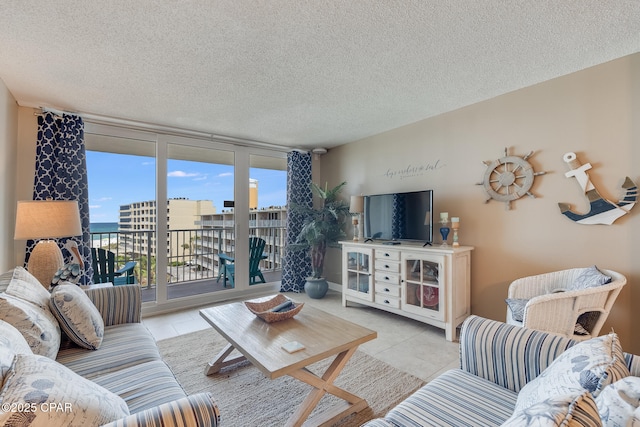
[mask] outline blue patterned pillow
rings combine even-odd
[[[611,282],[611,277],[604,274],[594,265],[585,269],[576,279],[575,281],[568,286],[567,290],[580,290],[603,285]]]
[[[568,426],[601,427],[600,419],[597,406],[592,396],[589,392],[583,392],[582,394],[551,397],[522,410],[516,412],[501,426],[530,426],[543,427]]]
[[[93,350],[98,349],[102,342],[104,334],[104,322],[100,313],[83,290],[75,284],[67,283],[55,286],[51,294],[50,306],[52,312],[59,322],[61,328],[70,339],[81,347]]]
[[[95,426],[102,425],[129,415],[129,410],[124,400],[119,396],[91,381],[84,378],[63,365],[42,356],[18,354],[0,391],[0,400],[4,406],[11,408],[15,407],[27,409],[22,411],[0,411],[0,426]]]
[[[20,353],[29,354],[33,354],[27,342],[20,332],[10,324],[4,321],[0,320],[0,372],[2,376],[2,381],[0,384],[4,381],[5,376],[12,366],[15,355]]]
[[[570,395],[576,396],[588,390],[595,398],[605,386],[630,375],[619,340],[615,333],[606,335],[581,342],[568,349],[557,358],[536,378],[525,385],[517,396],[516,411],[521,411],[546,399],[554,397]]]
[[[525,307],[529,300],[527,299],[505,299],[506,302],[510,309],[513,320],[520,322],[523,322]]]
[[[0,320],[3,320],[12,325],[19,330],[29,345],[33,353],[46,356],[52,359],[56,358],[60,346],[61,338],[60,328],[57,321],[50,311],[32,303],[5,293],[0,293]]]
[[[630,376],[618,381],[606,387],[598,396],[596,400],[603,426],[607,427],[630,426],[640,425],[640,377]]]

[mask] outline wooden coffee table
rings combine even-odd
[[[368,407],[367,401],[333,384],[347,362],[353,355],[359,345],[378,337],[376,332],[309,306],[305,305],[294,318],[274,323],[266,323],[250,312],[241,301],[200,310],[200,315],[230,343],[206,366],[205,375],[212,375],[225,367],[247,359],[270,379],[288,375],[314,387],[288,421],[287,426],[317,425],[328,425],[346,416],[360,411]],[[330,410],[306,420],[326,392],[345,401]],[[334,356],[333,361],[322,376],[318,376],[308,370],[306,366]],[[282,348],[283,344],[296,341],[304,345],[304,349],[290,354]],[[228,357],[235,348],[242,356],[232,358]]]

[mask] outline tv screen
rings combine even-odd
[[[433,190],[364,196],[364,237],[368,239],[391,240],[418,240],[431,243],[433,234],[433,215],[432,211],[433,199]]]

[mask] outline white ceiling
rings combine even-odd
[[[67,0],[42,1],[2,0],[0,7],[0,77],[21,106],[46,106],[73,112],[124,119],[236,137],[299,148],[331,147],[355,140],[640,51],[640,0],[363,0],[210,0],[174,1],[111,0],[107,1]]]

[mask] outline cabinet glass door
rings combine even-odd
[[[372,257],[370,251],[363,250],[363,251],[350,250],[346,252],[346,275],[345,279],[346,283],[346,292],[353,296],[371,301],[373,300],[373,291],[371,281],[372,275],[371,271],[372,267],[371,263]]]
[[[443,288],[440,276],[442,269],[441,262],[436,259],[432,260],[421,258],[408,257],[403,260],[404,264],[404,288],[403,309],[423,315],[435,318],[442,318],[443,311],[442,307],[443,295]]]

